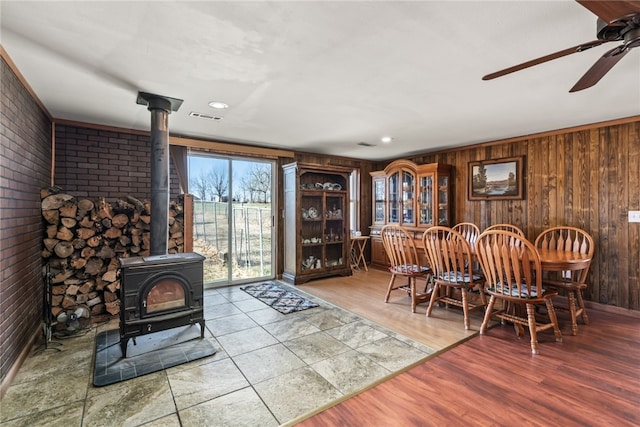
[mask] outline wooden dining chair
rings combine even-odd
[[[479,236],[476,248],[478,258],[485,277],[485,291],[491,296],[479,334],[485,334],[491,317],[496,317],[508,322],[512,322],[517,328],[518,336],[524,335],[524,326],[529,328],[531,339],[531,350],[533,354],[539,354],[537,334],[542,331],[553,329],[556,341],[561,342],[562,338],[552,300],[558,293],[542,288],[542,269],[539,255],[534,245],[523,237],[511,232],[502,230],[490,230],[484,232]],[[546,307],[548,321],[536,313],[535,307],[544,304]],[[494,309],[497,300],[503,301],[501,307]],[[526,313],[521,310],[526,308]]]
[[[477,239],[480,234],[480,230],[478,226],[473,223],[466,222],[462,222],[455,225],[451,228],[459,233],[473,246],[477,240]]]
[[[428,280],[430,277],[431,269],[426,266],[421,264],[413,237],[402,227],[398,225],[386,225],[381,230],[381,236],[384,248],[390,262],[389,269],[392,275],[390,280],[385,298],[385,304],[389,299],[392,290],[401,289],[407,292],[411,299],[411,308],[413,313],[415,313],[417,304],[429,301],[430,294],[427,290]],[[397,276],[407,277],[408,283],[399,285],[395,283]],[[417,279],[425,279],[424,291],[418,291]]]
[[[526,237],[524,232],[518,227],[514,225],[506,223],[502,223],[498,224],[494,224],[486,228],[485,231],[496,230],[503,230],[512,232],[519,235],[519,236]]]
[[[571,318],[572,334],[576,335],[578,330],[577,319],[579,315],[586,326],[589,321],[585,308],[582,292],[587,286],[587,275],[592,261],[588,261],[581,269],[576,269],[556,271],[545,271],[543,281],[545,286],[553,287],[565,294],[568,300],[568,308]],[[586,255],[591,260],[595,249],[593,238],[585,231],[576,227],[564,226],[557,226],[545,230],[539,234],[535,241],[536,248],[569,252]]]
[[[481,275],[473,271],[472,254],[470,244],[462,234],[448,227],[440,226],[434,226],[423,232],[422,243],[432,270],[434,284],[426,314],[429,318],[436,303],[444,303],[448,306],[452,305],[463,308],[464,324],[466,330],[470,329],[469,311],[482,309],[488,304],[483,288],[484,281]],[[478,291],[478,296],[472,293],[474,289]],[[477,297],[479,301],[473,301]]]

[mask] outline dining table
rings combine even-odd
[[[562,250],[537,248],[541,263],[542,272],[552,272],[561,274],[561,280],[570,278],[582,284],[586,281],[586,271],[589,268],[592,258],[589,254]],[[571,323],[572,335],[577,335],[578,329],[576,320],[573,314]],[[574,293],[568,292],[569,304],[574,306]],[[583,314],[583,321],[587,323],[586,315]],[[583,311],[577,311],[577,315]],[[584,271],[585,274],[578,273]],[[545,280],[543,277],[543,284]]]

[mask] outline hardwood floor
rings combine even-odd
[[[478,333],[482,320],[482,315],[478,313],[472,313],[471,322],[471,330],[465,331],[463,322],[462,311],[455,309],[434,308],[431,318],[426,317],[426,304],[418,304],[416,313],[411,313],[410,299],[405,291],[399,290],[392,291],[389,302],[385,304],[384,300],[390,277],[389,272],[370,268],[368,272],[360,271],[349,277],[338,277],[308,282],[298,286],[298,288],[348,310],[353,312],[431,347],[436,350],[440,350],[458,342],[462,339],[469,338]]]
[[[551,332],[539,333],[540,355],[530,354],[529,335],[517,340],[511,326],[495,326],[483,336],[473,336],[479,328],[479,316],[472,320],[472,331],[467,332],[471,338],[412,369],[299,423],[300,427],[331,426],[421,426],[444,425],[505,426],[521,425],[544,426],[636,426],[640,424],[640,319],[591,309],[588,313],[591,321],[588,327],[580,323],[578,336],[570,336],[570,320],[567,312],[559,312],[564,342],[556,343]],[[328,279],[301,285],[300,288],[429,345],[443,346],[454,337],[464,333],[461,312],[439,308],[434,309],[432,318],[425,318],[426,307],[422,304],[416,314],[411,314],[408,297],[400,293],[386,305],[383,300],[389,275],[373,270],[368,273],[358,272],[351,278]]]

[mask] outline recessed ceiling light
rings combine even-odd
[[[381,138],[381,142],[386,143],[384,144],[389,143],[392,141],[392,137],[388,136],[385,136]]]
[[[223,109],[228,108],[228,105],[225,103],[217,101],[212,101],[208,104],[211,108],[218,109]]]

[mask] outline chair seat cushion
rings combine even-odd
[[[449,282],[464,283],[468,283],[472,280],[469,279],[472,277],[473,281],[479,281],[482,276],[474,273],[471,277],[468,273],[463,273],[459,271],[450,271],[442,274],[438,279]]]
[[[390,271],[400,274],[425,274],[430,271],[428,267],[424,267],[416,265],[411,265],[408,264],[404,265],[400,265],[393,267],[389,267]]]
[[[532,298],[530,299],[538,298],[538,293],[534,290],[529,291],[527,284],[522,284],[520,294],[516,285],[512,285],[510,288],[506,286],[502,288],[502,293],[493,287],[486,289],[492,293],[501,294],[508,296],[520,298]],[[542,289],[542,294],[545,294],[545,289]]]

